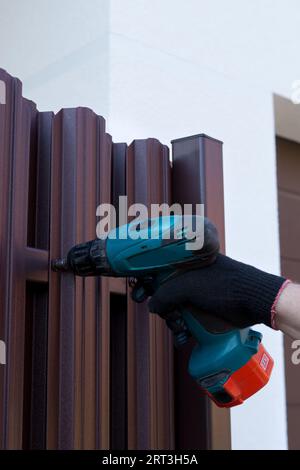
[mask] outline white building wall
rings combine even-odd
[[[107,118],[109,130],[118,141],[154,136],[167,143],[173,138],[203,132],[224,141],[224,163],[227,254],[273,272],[279,272],[279,252],[276,183],[275,126],[272,94],[277,93],[289,98],[293,81],[300,78],[299,45],[300,4],[297,0],[253,0],[249,2],[237,0],[185,0],[75,0],[28,1],[0,0],[0,65],[23,80],[25,94],[38,103],[40,109],[56,109],[68,106],[87,105]],[[264,343],[275,358],[275,369],[269,385],[244,405],[232,410],[232,440],[234,449],[283,449],[287,447],[283,350],[281,334],[264,329]]]
[[[85,106],[90,107],[104,115],[108,115],[109,29],[109,0],[0,0],[0,66],[23,81],[24,95],[29,97],[38,104],[39,110],[51,110],[58,111],[61,107]]]
[[[279,258],[274,129],[273,92],[289,95],[292,83],[297,77],[295,62],[300,35],[296,33],[300,10],[297,2],[265,1],[243,2],[231,0],[227,2],[190,0],[184,2],[171,0],[158,1],[113,0],[111,13],[110,98],[109,126],[113,133],[128,141],[136,136],[155,136],[168,143],[172,138],[203,132],[224,141],[225,212],[227,254],[272,272],[279,272]],[[275,360],[275,368],[270,384],[262,391],[242,406],[231,411],[233,449],[283,449],[287,447],[283,351],[281,334],[259,328],[265,333],[264,341]]]

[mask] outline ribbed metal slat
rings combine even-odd
[[[106,299],[106,280],[74,278],[72,274],[60,276],[52,272],[50,276],[49,315],[48,428],[48,448],[92,448],[105,447],[108,443],[109,382],[108,378],[109,364],[108,341],[109,329],[109,314]],[[86,108],[63,110],[54,118],[52,164],[50,251],[51,258],[64,255],[73,245],[96,237],[96,208],[100,202],[110,202],[111,137],[105,133],[105,124],[103,119]]]

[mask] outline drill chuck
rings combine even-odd
[[[94,240],[76,245],[70,250],[66,258],[56,259],[52,261],[51,266],[52,270],[58,272],[71,272],[79,276],[115,275],[112,270],[107,259],[105,247],[105,240],[99,239]]]

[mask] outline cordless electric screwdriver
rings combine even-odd
[[[156,291],[161,284],[183,272],[213,263],[219,251],[218,231],[209,219],[199,216],[173,216],[163,216],[142,221],[134,221],[110,231],[105,239],[97,239],[79,244],[71,248],[66,258],[52,261],[52,270],[61,272],[69,271],[79,276],[109,276],[130,278],[132,289],[131,295],[134,301],[143,302]],[[175,346],[183,346],[191,335],[197,341],[191,355],[188,368],[190,374],[196,381],[201,389],[205,393],[220,407],[231,407],[239,404],[262,388],[268,382],[273,366],[273,360],[261,343],[262,334],[250,328],[239,329],[202,311],[198,311],[191,305],[178,305],[176,311],[171,312],[164,317],[168,326],[174,332]],[[202,238],[197,230],[193,231],[190,227],[202,227]],[[196,249],[191,249],[192,243]]]

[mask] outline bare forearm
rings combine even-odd
[[[279,329],[286,334],[291,337],[295,339],[300,339],[300,285],[293,283],[289,283],[285,288],[280,296],[276,309],[276,324]]]

